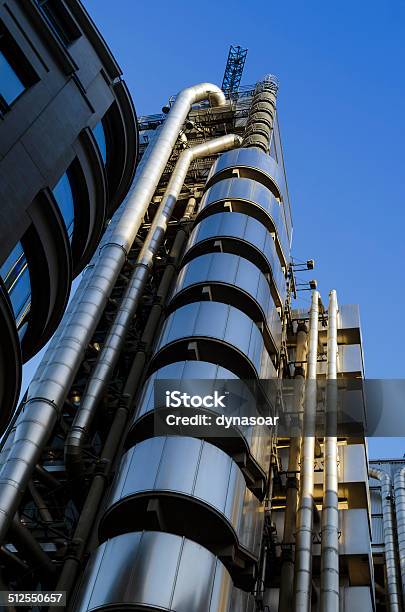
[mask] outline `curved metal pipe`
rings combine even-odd
[[[384,471],[373,468],[369,468],[369,476],[379,480],[381,484],[381,494],[383,517],[383,524],[384,544],[387,584],[389,607],[390,612],[399,612],[401,608],[400,603],[400,596],[398,586],[398,574],[396,562],[395,540],[392,499],[392,486],[390,476]]]
[[[324,475],[321,538],[321,575],[320,608],[321,612],[339,612],[339,540],[338,477],[337,468],[338,464],[337,445],[337,437],[328,435],[324,438]],[[329,295],[327,345],[327,392],[326,405],[327,433],[336,428],[337,376],[337,320],[338,308],[336,291],[332,290]]]
[[[168,223],[184,183],[189,167],[193,160],[226,151],[241,145],[241,138],[231,134],[214,139],[206,143],[199,144],[182,152],[179,157],[149,231],[137,260],[129,283],[114,319],[94,369],[89,379],[78,410],[67,438],[65,446],[65,464],[68,470],[76,477],[80,477],[83,469],[83,444],[97,408],[116,365],[129,327],[134,317],[142,295],[154,260],[167,229]]]
[[[314,435],[307,435],[307,431],[312,433],[316,412],[317,395],[316,390],[319,321],[319,292],[315,290],[312,294],[312,300],[310,314],[308,345],[307,368],[306,376],[307,382],[305,399],[304,432],[301,443],[301,462],[299,500],[297,516],[297,523],[295,553],[295,561],[294,590],[295,594],[294,609],[298,612],[306,612],[310,611],[312,582],[311,576],[312,564],[312,541],[313,507],[315,439]]]
[[[217,86],[207,83],[203,83],[182,90],[177,97],[171,110],[157,137],[146,163],[136,178],[133,188],[119,214],[118,221],[110,235],[110,241],[104,244],[95,263],[86,288],[71,318],[65,326],[58,345],[34,390],[30,390],[28,399],[17,423],[13,445],[0,475],[0,543],[3,539],[16,511],[32,471],[39,459],[43,448],[55,424],[69,388],[73,381],[85,351],[104,309],[107,300],[138,231],[181,129],[193,103],[209,98],[218,106],[225,105],[225,96]]]
[[[397,536],[400,568],[402,592],[403,609],[405,610],[405,466],[395,473],[394,478],[395,511],[397,530]]]

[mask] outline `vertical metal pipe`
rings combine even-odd
[[[313,508],[314,469],[315,439],[313,428],[315,420],[317,396],[316,382],[317,374],[318,338],[319,322],[319,292],[315,290],[312,294],[312,300],[310,314],[307,365],[307,381],[305,393],[304,431],[301,444],[301,455],[300,486],[297,522],[295,560],[294,591],[295,595],[294,608],[297,612],[306,612],[310,610],[311,598],[312,542]]]
[[[190,220],[195,210],[196,206],[196,198],[192,196],[193,197],[190,197],[188,201],[183,215],[182,220],[186,221]]]
[[[395,511],[397,531],[398,550],[399,556],[400,571],[402,591],[402,601],[404,611],[405,609],[405,468],[402,468],[396,472],[394,476]]]
[[[339,612],[339,540],[338,479],[337,467],[338,463],[337,450],[337,435],[326,435],[324,442],[324,474],[321,540],[321,582],[320,605],[321,612]],[[327,377],[326,420],[327,434],[333,433],[336,428],[337,386],[337,317],[338,309],[336,291],[332,290],[329,295],[327,347]]]
[[[286,487],[286,504],[284,520],[284,527],[282,551],[282,561],[280,587],[279,612],[290,612],[293,602],[293,590],[290,588],[294,580],[294,539],[296,528],[298,493],[299,490],[298,479],[300,456],[301,438],[298,432],[291,432],[288,467],[288,473]],[[296,362],[299,366],[296,365],[295,376],[297,383],[295,387],[295,393],[297,408],[298,413],[302,406],[302,388],[300,383],[304,383],[305,371],[303,365],[306,360],[307,338],[307,331],[305,326],[300,326],[297,331]]]
[[[392,486],[390,476],[384,471],[373,468],[369,468],[369,474],[371,477],[379,480],[381,484],[381,494],[383,517],[384,550],[385,558],[389,611],[391,612],[400,612],[400,596],[398,586],[398,575],[396,559],[394,527],[392,497]]]
[[[185,150],[180,155],[135,265],[133,273],[109,331],[92,373],[87,383],[81,402],[65,444],[65,462],[68,469],[79,477],[83,466],[82,455],[83,443],[93,419],[95,412],[116,365],[129,327],[134,317],[154,260],[167,229],[168,223],[184,183],[191,162],[195,159],[229,150],[241,145],[241,137],[230,134],[220,137]]]
[[[193,103],[209,98],[218,106],[225,105],[225,96],[217,86],[205,83],[181,90],[159,133],[147,160],[135,181],[134,187],[119,214],[118,220],[110,236],[110,241],[104,244],[96,261],[85,291],[65,329],[60,341],[34,390],[30,390],[26,404],[17,422],[13,446],[0,475],[0,542],[3,540],[19,504],[31,474],[53,429],[69,388],[80,365],[87,345],[103,312],[105,305],[128,253],[135,239],[140,226],[185,120]]]

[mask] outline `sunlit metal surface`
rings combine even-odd
[[[207,183],[207,187],[224,178],[230,176],[233,170],[239,171],[239,176],[246,176],[261,182],[272,190],[275,195],[283,200],[283,205],[288,206],[288,194],[284,171],[283,167],[278,164],[274,158],[266,154],[258,148],[241,148],[220,157],[212,167]],[[291,241],[291,222],[289,214],[285,214],[287,230]]]
[[[182,389],[187,390],[186,381],[190,380],[190,394],[193,390],[193,380],[210,380],[214,389],[217,380],[236,379],[235,373],[214,363],[199,361],[182,361],[172,363],[154,372],[145,383],[130,430],[130,439],[140,435],[136,429],[146,428],[145,421],[149,415],[150,424],[146,429],[150,436],[153,430],[153,411],[159,407],[155,406],[154,389],[155,381],[167,379],[182,381]],[[253,465],[247,468],[256,474],[255,479],[262,478],[268,471],[270,460],[270,440],[268,436],[264,436],[262,426],[245,426],[239,429],[235,427],[235,435],[226,439],[215,439],[214,444],[223,443],[221,447],[232,456],[240,454],[244,449],[248,449],[249,454],[260,469]],[[218,413],[227,414],[226,408],[218,409]],[[231,415],[238,416],[233,406]],[[245,411],[240,407],[241,417]],[[202,410],[195,410],[196,414]],[[213,407],[212,411],[217,410]]]
[[[222,303],[212,302],[196,302],[182,307],[170,314],[164,323],[151,368],[156,369],[173,360],[168,348],[176,342],[176,352],[177,358],[182,358],[181,352],[194,353],[196,358],[205,360],[204,353],[212,354],[213,349],[220,358],[222,347],[223,360],[219,364],[231,370],[241,378],[248,378],[249,371],[255,376],[262,378],[276,378],[276,371],[269,355],[265,347],[263,337],[256,324],[240,310]],[[169,353],[166,363],[162,363],[162,351]],[[203,348],[209,342],[209,351]]]
[[[338,370],[340,374],[352,375],[358,377],[364,375],[364,368],[361,344],[350,344],[348,345],[340,345],[337,358]],[[318,362],[318,375],[326,375],[326,362]]]
[[[84,612],[94,610],[112,611],[123,608],[131,610],[164,610],[176,612],[231,612],[232,582],[229,574],[220,561],[206,549],[192,541],[170,534],[150,531],[131,533],[116,537],[101,545],[93,554],[87,566],[74,608],[75,612]]]
[[[230,178],[221,180],[208,189],[201,200],[197,220],[201,219],[223,209],[231,210],[235,212],[242,212],[256,218],[262,222],[270,232],[277,231],[277,239],[284,254],[284,258],[288,257],[290,246],[288,233],[282,206],[270,190],[259,182],[249,178]]]
[[[218,213],[207,218],[198,223],[191,234],[187,246],[185,257],[186,261],[204,252],[220,251],[233,253],[250,260],[266,274],[270,273],[282,296],[284,294],[285,276],[281,267],[275,244],[271,235],[258,220],[245,214],[235,212],[231,213]]]
[[[212,253],[202,255],[185,265],[181,270],[171,298],[171,302],[178,303],[201,299],[210,299],[214,301],[223,301],[240,309],[257,322],[265,325],[273,343],[275,350],[279,350],[281,339],[281,320],[275,305],[268,281],[259,268],[246,259],[227,253]],[[278,298],[278,307],[282,301]]]
[[[159,500],[161,517],[161,529],[191,538],[210,549],[215,548],[219,550],[234,543],[238,547],[243,547],[253,556],[258,557],[262,532],[263,510],[260,503],[247,488],[242,473],[234,461],[220,449],[207,442],[188,437],[171,436],[150,438],[136,445],[124,455],[112,487],[105,514],[101,523],[100,532],[105,539],[126,531],[138,530],[140,526],[148,523],[147,515],[151,516],[149,500]]]

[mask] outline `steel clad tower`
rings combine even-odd
[[[69,608],[80,612],[121,610],[191,612],[318,611],[375,611],[367,457],[363,435],[347,435],[337,427],[339,397],[346,392],[364,409],[360,382],[364,375],[358,307],[340,304],[335,289],[323,301],[314,281],[300,288],[294,273],[313,268],[313,260],[299,265],[292,257],[292,219],[276,107],[278,80],[267,74],[255,86],[231,88],[236,79],[228,74],[225,91],[208,82],[190,86],[168,101],[163,113],[139,118],[141,158],[131,190],[112,218],[32,382],[17,419],[2,446],[0,484],[1,589],[66,591]],[[223,381],[240,383],[250,391],[275,389],[273,407],[288,412],[287,429],[250,422],[234,426],[229,436],[202,429],[180,429],[172,436],[158,426],[166,408],[156,392],[170,380],[192,393],[202,381],[207,389],[220,389]],[[381,610],[400,610],[395,572],[386,571],[387,596],[377,600]],[[292,415],[298,413],[306,424],[316,422],[320,407],[327,405],[325,431],[295,427]],[[204,410],[193,405],[189,415],[230,416],[221,402]],[[309,311],[294,306],[299,289],[312,291]],[[246,53],[236,46],[228,61],[234,61],[239,81]]]

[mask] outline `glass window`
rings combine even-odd
[[[13,249],[8,257],[0,268],[0,274],[3,280],[9,295],[17,325],[17,329],[21,327],[30,309],[31,292],[29,272],[27,262],[21,243],[18,242]]]
[[[53,194],[63,217],[70,241],[71,241],[74,228],[74,200],[71,185],[67,173],[64,173],[55,186],[53,190]]]
[[[105,133],[103,125],[100,120],[93,129],[93,134],[96,140],[101,156],[103,160],[104,164],[106,164],[107,157],[107,153],[106,140]]]
[[[81,36],[81,32],[71,15],[61,0],[37,0],[37,3],[48,22],[56,34],[65,45],[68,46]]]
[[[0,94],[9,106],[15,100],[24,92],[25,88],[23,84],[5,56],[2,50],[0,48]]]
[[[38,76],[29,63],[27,59],[6,28],[0,19],[0,110],[4,112],[8,111],[11,104],[29,87],[38,81]]]

